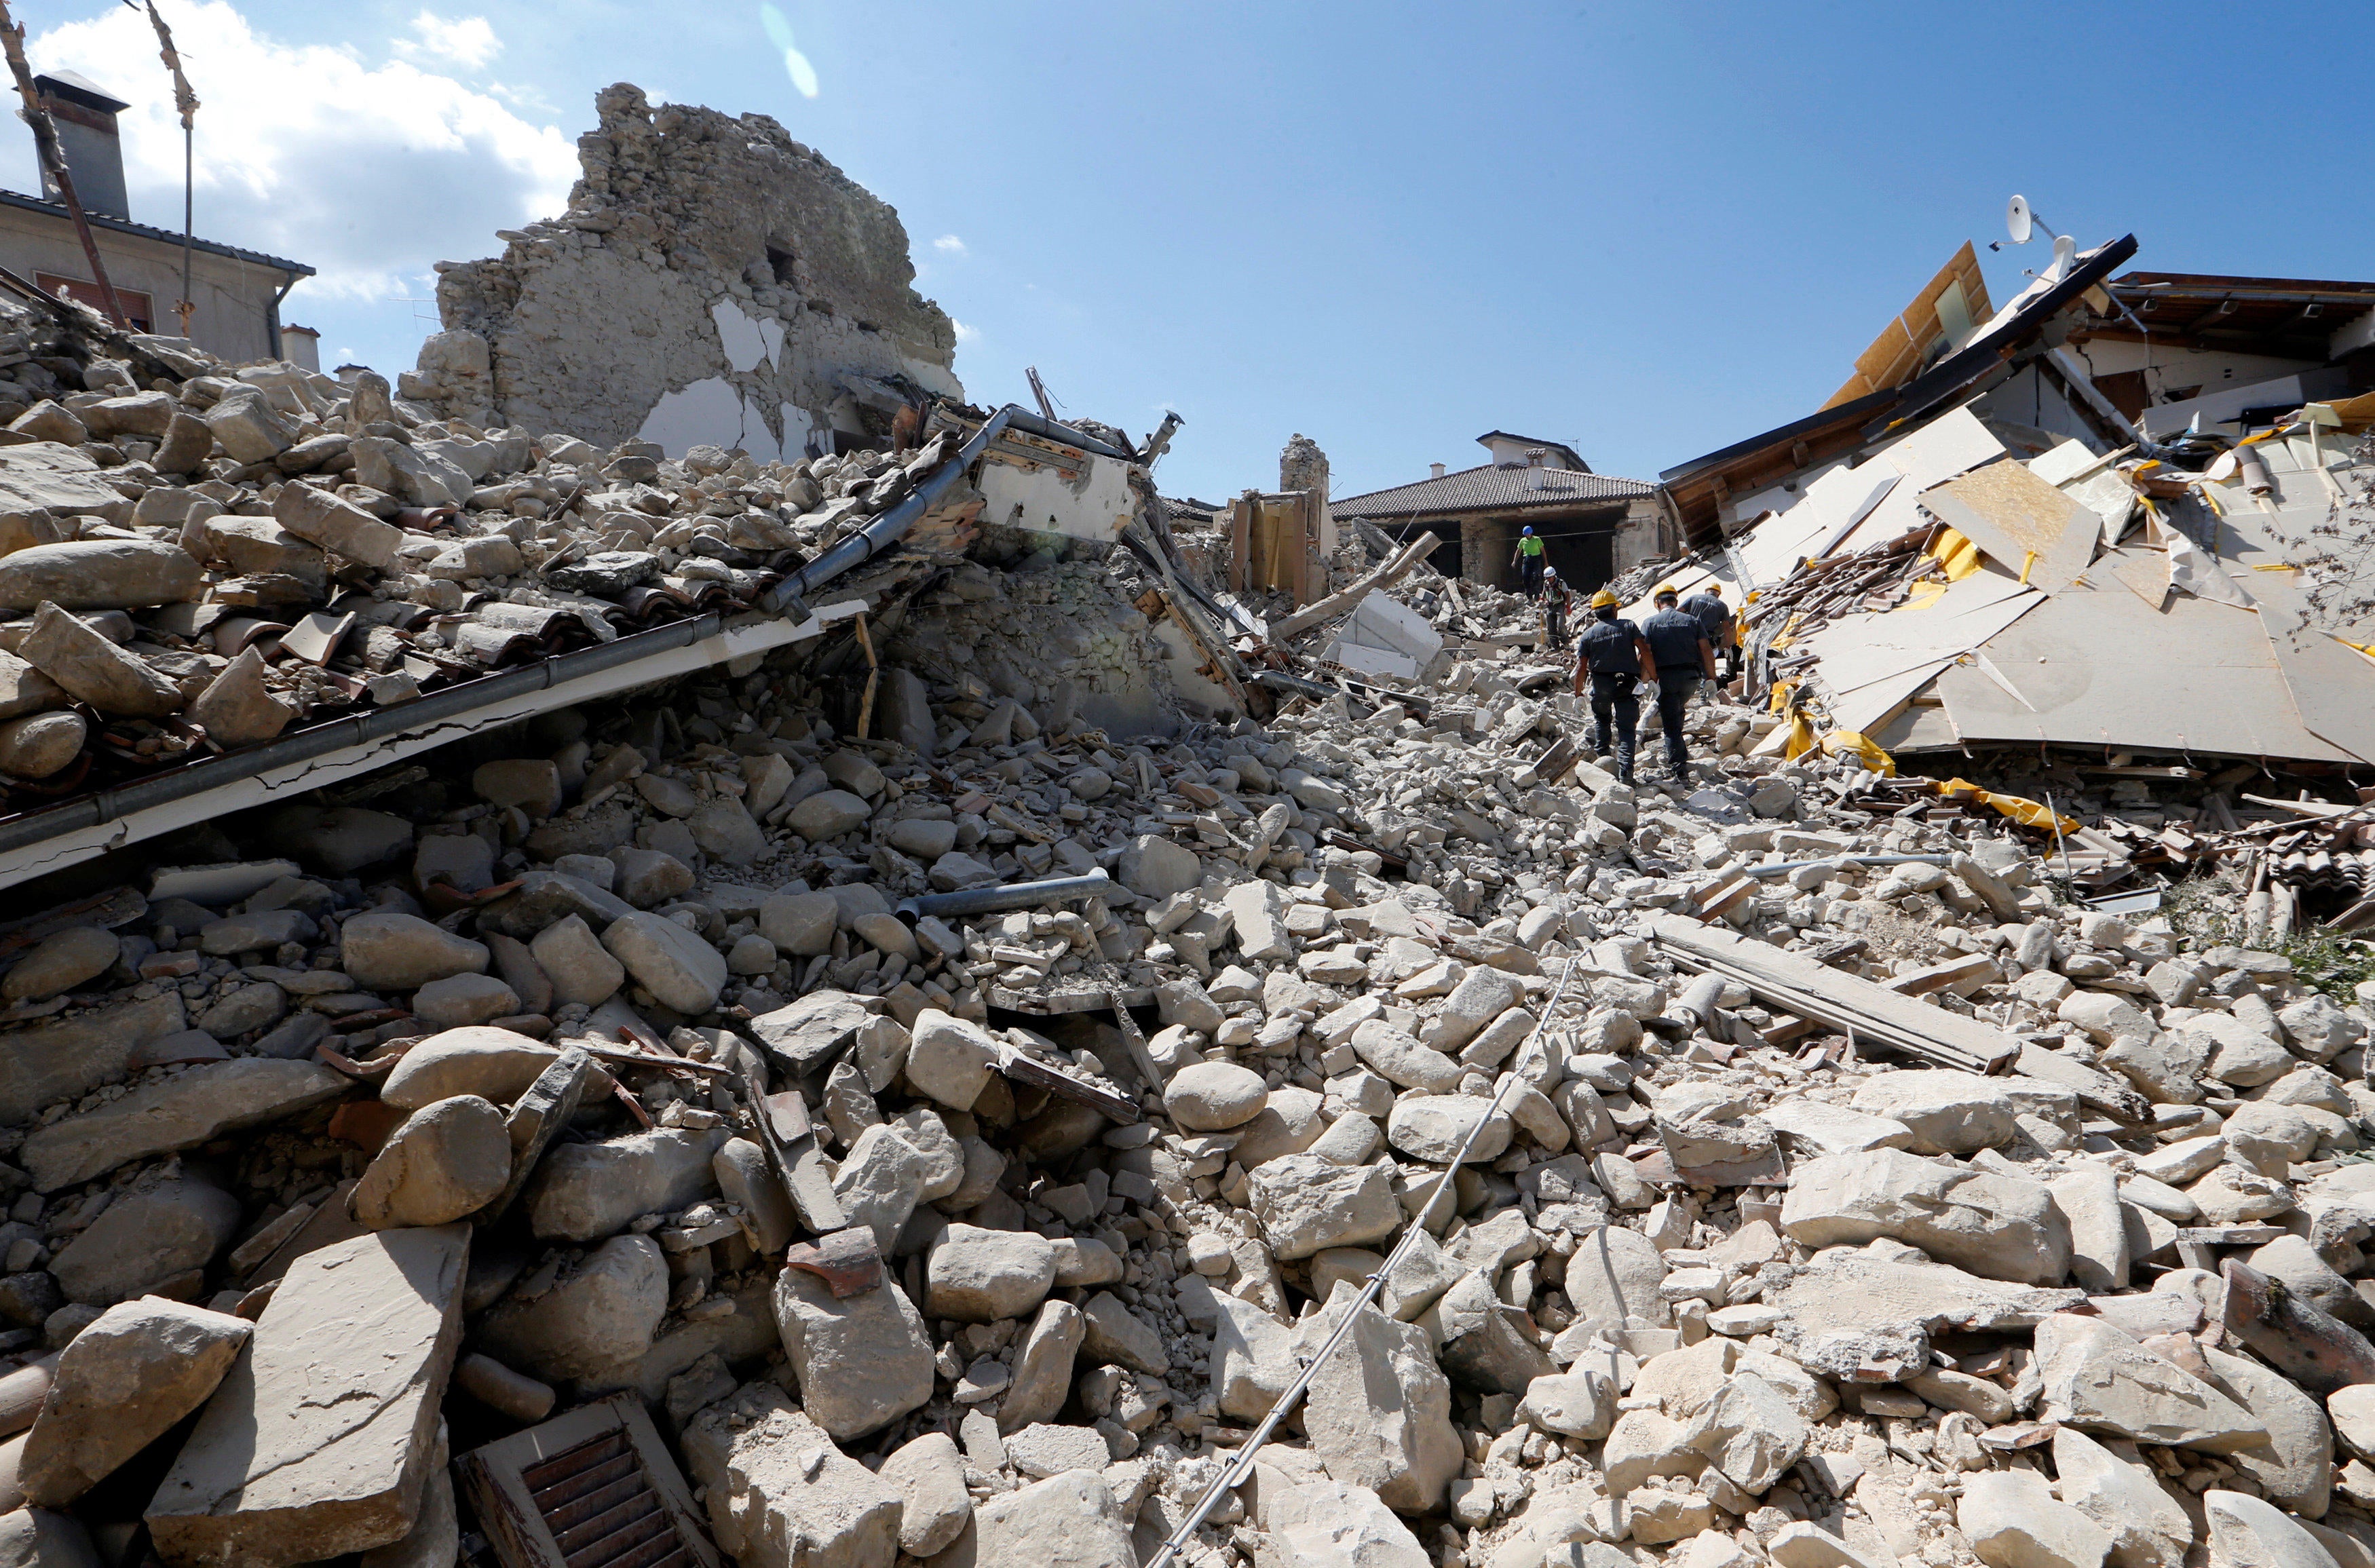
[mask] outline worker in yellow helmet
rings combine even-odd
[[[1578,637],[1572,689],[1577,696],[1584,695],[1588,684],[1594,720],[1593,750],[1600,757],[1614,752],[1621,782],[1633,784],[1636,734],[1640,714],[1636,680],[1656,681],[1656,666],[1648,645],[1637,625],[1618,616],[1619,601],[1613,593],[1603,587],[1588,602],[1592,615]]]

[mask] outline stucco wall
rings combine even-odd
[[[286,273],[197,250],[193,253],[192,290],[195,306],[190,335],[202,348],[235,363],[271,357],[269,321],[272,299],[287,277]],[[150,295],[153,331],[169,336],[181,336],[173,306],[181,296],[182,251],[178,245],[97,228],[94,235],[112,284]],[[89,281],[91,271],[69,219],[0,205],[0,265],[30,280],[38,271]]]
[[[770,459],[830,448],[830,432],[868,433],[867,379],[961,397],[953,372],[954,326],[939,307],[916,294],[906,233],[896,213],[769,118],[669,104],[654,110],[639,88],[621,83],[597,94],[599,125],[578,141],[582,173],[564,215],[518,230],[501,257],[440,265],[439,303],[445,332],[431,341],[404,390],[463,419],[575,433],[604,445],[639,437],[658,442],[672,456],[707,442]]]

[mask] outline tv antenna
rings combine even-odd
[[[2026,244],[2040,229],[2052,240],[2053,257],[2044,276],[2050,280],[2057,280],[2066,274],[2077,256],[2075,240],[2070,236],[2057,233],[2038,215],[2026,196],[2016,194],[2009,199],[2006,211],[2006,225],[2011,244]],[[1991,242],[1991,251],[2000,251],[2005,242]]]

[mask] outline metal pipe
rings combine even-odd
[[[958,916],[1010,911],[1083,897],[1105,896],[1118,885],[1101,868],[1092,874],[1023,883],[985,887],[908,898],[895,905],[895,914],[911,923],[925,917]]]
[[[1772,877],[1812,867],[1839,867],[1850,863],[1869,867],[1917,864],[1942,866],[1950,864],[1950,857],[1943,855],[1845,855],[1823,859],[1787,863],[1762,864],[1742,867],[1739,874],[1756,878]]]
[[[805,595],[896,542],[944,494],[1009,424],[1023,415],[1022,410],[1010,404],[992,416],[962,447],[954,461],[945,462],[907,497],[829,548],[769,591],[760,603],[772,614],[798,609]]]
[[[1080,448],[1090,453],[1127,462],[1136,462],[1135,458],[1108,443],[1054,419],[1043,418],[1010,404],[1005,411],[1012,417],[1010,422],[1013,429],[1046,439]]]
[[[1301,1399],[1334,1351],[1352,1331],[1361,1312],[1373,1304],[1385,1283],[1413,1247],[1415,1237],[1426,1229],[1453,1186],[1458,1173],[1483,1128],[1498,1114],[1511,1085],[1522,1081],[1517,1072],[1504,1072],[1483,1115],[1476,1117],[1423,1208],[1406,1222],[1401,1237],[1380,1268],[1373,1273],[1317,1352],[1219,1474],[1178,1528],[1163,1544],[1146,1568],[1170,1568],[1196,1530],[1226,1495],[1250,1476],[1255,1456]],[[1551,1023],[1577,963],[1571,955],[1562,972],[1558,984],[1527,1043],[1532,1043]]]

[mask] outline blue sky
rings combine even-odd
[[[1481,460],[1471,438],[1493,427],[1572,442],[1600,471],[1640,477],[1814,408],[1848,375],[1854,355],[1963,241],[1999,238],[2010,192],[2086,243],[2133,230],[2142,269],[2349,277],[2375,275],[2375,249],[2346,159],[2319,148],[2348,122],[2375,36],[2375,13],[2346,6],[2309,22],[2200,3],[1946,6],[1586,3],[1461,6],[1396,4],[777,4],[817,88],[804,96],[752,4],[674,5],[160,0],[180,24],[200,95],[200,232],[322,265],[285,313],[325,331],[324,355],[405,368],[431,315],[431,263],[492,253],[492,229],[558,208],[597,88],[628,78],[655,96],[773,115],[900,210],[915,247],[919,286],[964,326],[957,368],[976,402],[1028,401],[1022,367],[1035,363],[1068,412],[1147,430],[1171,405],[1188,421],[1159,472],[1166,492],[1215,498],[1275,482],[1277,450],[1298,430],[1328,450],[1341,495]],[[23,0],[37,64],[71,63],[125,98],[165,95],[140,22],[112,0]],[[150,135],[135,152],[134,217],[164,224],[178,218],[179,145]],[[2041,244],[1980,256],[1999,302],[2047,259]],[[26,189],[31,163],[20,126],[6,136],[0,182]]]

